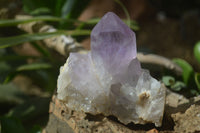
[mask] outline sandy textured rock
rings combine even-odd
[[[167,88],[166,95],[166,105],[172,107],[176,108],[180,105],[183,104],[188,103],[191,101],[182,95],[174,92],[173,92],[168,89]]]
[[[171,133],[194,132],[198,132],[199,130],[200,99],[200,96],[192,98],[193,99],[188,99],[181,95],[168,90],[166,98],[167,100],[165,108],[165,113],[162,127],[158,128],[151,124],[143,125],[131,124],[125,125],[119,122],[116,118],[112,117],[107,117],[100,115],[92,115],[82,112],[77,112],[69,109],[63,102],[58,99],[56,95],[53,96],[50,104],[50,108],[49,112],[50,114],[49,121],[46,127],[43,131],[43,133],[56,133],[54,132],[61,133],[91,133],[95,132],[104,133],[132,133],[142,133],[146,132],[151,133],[155,132],[164,133]],[[172,103],[177,103],[176,105]]]
[[[153,124],[147,124],[143,125],[137,124],[130,123],[132,124],[125,125],[121,123],[114,117],[106,117],[102,115],[91,115],[87,113],[82,112],[78,112],[70,109],[64,103],[58,99],[56,95],[53,95],[52,100],[50,104],[49,112],[50,114],[49,121],[46,127],[43,131],[43,133],[56,133],[54,132],[61,133],[146,133],[147,131],[152,132],[157,130],[161,133],[166,133],[171,132],[172,128],[169,121],[165,121],[168,119],[164,118],[164,122],[162,127],[158,128]]]
[[[167,92],[165,109],[165,113],[167,116],[167,117],[172,119],[174,123],[174,132],[183,132],[187,133],[200,132],[200,96],[194,97],[190,99],[187,98],[180,94],[178,94],[168,90]]]
[[[170,102],[166,102],[166,113],[171,116],[174,122],[174,130],[177,132],[185,132],[187,133],[200,132],[200,96],[194,97],[190,99],[188,99],[183,96],[182,95],[171,92],[168,91],[168,94],[166,99],[170,99]],[[175,106],[171,103],[177,103]]]
[[[200,132],[200,105],[194,105],[196,104],[192,105],[191,104],[190,108],[185,111],[185,113],[177,112],[179,113],[173,114],[172,113],[172,117],[175,123],[175,125],[174,130],[178,132],[184,132],[189,133]]]
[[[50,103],[50,107],[49,111],[50,115],[50,119],[46,129],[43,130],[43,133],[54,133],[55,129],[57,129],[57,132],[60,133],[64,132],[71,133],[71,132],[76,133],[134,133],[136,132],[132,130],[124,126],[124,125],[110,119],[102,115],[98,115],[94,116],[83,112],[77,112],[69,109],[64,103],[57,99],[58,98],[54,95],[52,98],[52,102]],[[142,131],[137,131],[142,133],[145,132],[144,130]],[[61,127],[58,125],[60,124],[64,125]],[[65,125],[63,124],[61,123],[65,123]],[[59,124],[58,123],[56,122],[59,122]],[[55,118],[56,116],[56,120]]]

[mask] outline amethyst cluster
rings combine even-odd
[[[137,58],[136,41],[135,33],[112,12],[108,12],[93,29],[91,35],[91,51],[84,53],[71,53],[65,64],[60,70],[60,74],[58,78],[58,98],[66,102],[67,107],[73,110],[87,112],[95,115],[101,113],[106,116],[113,115],[117,117],[119,121],[125,124],[132,122],[136,124],[143,124],[151,122],[157,126],[161,126],[164,109],[165,99],[165,90],[157,80],[151,77],[148,71],[141,68],[140,63]]]

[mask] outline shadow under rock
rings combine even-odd
[[[108,120],[109,119],[123,125],[128,128],[132,130],[143,130],[147,131],[152,129],[155,128],[160,131],[172,131],[174,128],[174,123],[171,117],[168,117],[165,113],[164,115],[162,125],[161,127],[156,127],[153,123],[149,123],[142,125],[143,124],[138,124],[130,123],[126,125],[122,123],[119,121],[118,120],[115,116],[108,116]]]
[[[126,125],[122,123],[114,116],[108,116],[107,118],[112,121],[122,125],[132,130],[143,130],[147,131],[152,129],[155,128],[160,131],[172,131],[174,128],[174,123],[172,119],[172,118],[165,114],[164,113],[163,123],[162,121],[162,126],[160,127],[156,127],[154,124],[150,123],[142,125],[143,124],[138,124],[130,123]],[[105,116],[101,114],[97,115],[92,115],[88,113],[85,114],[87,114],[85,118],[86,119],[89,121],[102,121]]]
[[[165,112],[163,118],[162,125],[161,127],[157,127],[153,124],[152,123],[141,125],[143,124],[138,124],[130,123],[126,125],[122,123],[114,116],[108,116],[107,118],[112,121],[122,125],[132,130],[143,130],[147,131],[152,129],[154,128],[158,130],[159,131],[173,131],[174,129],[175,124],[171,116],[171,114],[174,114],[179,112],[184,113],[192,104],[199,105],[200,105],[200,100],[198,101],[193,100],[195,99],[191,99],[189,103],[182,104],[177,107],[171,107],[168,105],[165,106]],[[87,116],[84,118],[87,119],[90,121],[102,121],[105,116],[101,114],[99,115],[92,115],[88,113],[87,112]]]
[[[105,119],[105,116],[101,114],[95,115],[91,115],[93,114],[86,113],[86,115],[85,119],[89,121],[96,121],[94,122],[98,121],[102,121],[103,119],[104,117]]]
[[[200,100],[196,101],[193,99],[189,99],[191,100],[187,103],[181,104],[177,106],[179,107],[172,107],[168,105],[165,106],[165,113],[169,115],[174,114],[180,112],[180,113],[184,113],[191,105],[195,104],[196,105],[200,105]]]

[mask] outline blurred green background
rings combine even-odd
[[[183,69],[182,75],[178,75],[168,70],[164,69],[157,71],[152,71],[152,74],[162,81],[162,82],[173,91],[183,94],[188,97],[199,95],[200,91],[200,17],[200,0],[189,0],[134,0],[130,1],[122,0],[65,0],[0,0],[0,107],[0,131],[3,133],[22,133],[26,132],[35,133],[40,133],[48,121],[48,116],[49,104],[52,95],[56,90],[56,83],[60,68],[65,62],[67,57],[60,54],[54,50],[46,47],[41,40],[60,35],[65,35],[70,36],[78,42],[80,42],[84,48],[89,49],[89,39],[90,31],[94,26],[107,11],[112,11],[119,15],[130,28],[136,32],[138,49],[141,52],[158,54],[171,59]],[[56,32],[48,33],[47,32],[41,33],[36,32],[28,33],[18,28],[19,24],[37,23],[39,21],[52,26],[58,30]],[[16,15],[28,15],[33,17],[20,20],[15,19]]]

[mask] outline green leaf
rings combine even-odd
[[[28,42],[41,40],[52,37],[62,35],[70,35],[77,36],[84,35],[88,35],[90,34],[90,30],[84,30],[68,31],[61,31],[60,29],[60,31],[44,33],[27,34],[23,35],[16,36],[12,37],[0,38],[0,48],[5,48],[10,47],[23,43]]]
[[[130,20],[130,28],[133,30],[138,31],[140,28],[137,22],[135,21]],[[128,25],[128,21],[127,20],[123,21]]]
[[[61,17],[59,16],[61,16],[62,8],[66,1],[67,0],[57,0],[56,3],[54,11],[54,15],[57,16]]]
[[[3,83],[3,84],[7,84],[13,79],[15,78],[13,77],[16,77],[18,73],[15,71],[10,73],[6,76],[6,77]]]
[[[4,55],[5,53],[6,55],[6,50],[4,49],[0,49],[0,56]]]
[[[120,0],[115,0],[115,2],[119,4],[122,8],[125,14],[126,14],[127,20],[127,25],[130,27],[131,24],[130,19],[131,21],[130,16],[128,12],[128,11],[124,5]]]
[[[52,67],[50,64],[44,63],[34,63],[30,64],[26,64],[21,66],[16,69],[16,71],[19,71],[17,72],[22,71],[26,71],[35,70],[48,69]]]
[[[44,21],[57,22],[74,23],[78,23],[79,25],[77,29],[81,29],[80,27],[86,26],[87,25],[91,25],[93,26],[97,24],[100,20],[100,18],[97,18],[91,19],[87,21],[80,21],[75,19],[69,18],[71,19],[67,18],[62,18],[50,16],[39,16],[35,17],[32,17],[32,18],[16,20],[17,19],[4,20],[0,20],[0,27],[13,26],[15,26],[19,24],[23,24],[37,21]],[[130,28],[134,30],[139,30],[139,27],[137,22],[132,20],[122,20],[128,25],[129,21],[130,23]]]
[[[189,80],[190,82],[193,78],[192,77],[194,73],[194,71],[192,67],[189,63],[184,60],[179,58],[175,58],[174,60],[173,58],[173,62],[174,62],[181,67],[183,71],[182,76],[184,82],[187,86],[189,84]]]
[[[0,62],[3,61],[11,61],[22,60],[26,60],[31,58],[34,59],[40,58],[42,57],[34,56],[28,56],[14,55],[3,55],[5,56],[0,56]]]
[[[51,14],[52,15],[61,17],[62,16],[68,16],[68,18],[77,18],[82,12],[88,4],[91,1],[89,0],[56,0],[37,0],[23,0],[23,8],[26,13],[32,13],[32,11],[37,10],[43,8],[49,9]],[[43,12],[38,12],[41,13]],[[62,11],[62,15],[61,13]]]
[[[24,75],[31,77],[32,80],[35,84],[36,82],[38,86],[43,89],[50,92],[51,90],[51,92],[55,89],[56,85],[56,82],[58,73],[58,69],[56,69],[56,70],[52,68],[53,69],[46,69],[34,71],[27,71],[23,72],[23,76]]]
[[[4,81],[6,77],[12,69],[10,65],[9,65],[5,62],[0,62],[0,83],[4,83],[2,82]]]
[[[0,117],[1,125],[1,132],[4,133],[26,133],[25,130],[25,129],[22,124],[20,120],[16,118],[12,117]]]
[[[174,91],[179,91],[183,88],[187,86],[183,83],[184,82],[178,81],[176,82],[175,83],[175,84],[171,86],[171,89]]]
[[[42,133],[42,127],[41,127],[38,125],[34,125],[31,130],[30,133]]]
[[[62,12],[61,15],[62,13],[61,17],[63,18],[72,19],[77,19],[88,4],[91,1],[89,0],[67,0],[64,4],[62,8]],[[73,27],[72,23],[65,22],[61,22],[60,24],[60,28],[65,28],[70,29],[68,28],[73,28]]]
[[[200,41],[196,43],[194,47],[194,55],[197,61],[200,63]]]
[[[5,103],[18,104],[24,102],[25,99],[27,98],[24,93],[23,93],[13,84],[9,84],[1,85],[0,83],[0,101],[1,103]]]
[[[91,0],[80,0],[82,1],[78,0],[67,0],[64,4],[62,8],[62,17],[65,18],[71,18],[75,19],[80,16],[80,15],[85,8],[88,4],[90,1]]]
[[[200,93],[200,73],[195,73],[195,82]]]
[[[0,20],[0,27],[11,26],[15,26],[15,25],[28,23],[36,21],[46,21],[59,22],[61,21],[74,23],[75,22],[80,23],[84,23],[84,22],[73,19],[69,19],[56,17],[50,16],[37,16],[39,17],[34,17],[26,19],[16,19],[18,20],[14,19],[15,20],[11,19],[5,20]]]
[[[196,90],[195,89],[191,89],[190,92],[192,95],[198,96],[199,94],[200,93]]]
[[[101,18],[94,18],[92,19],[91,19],[87,21],[83,22],[84,21],[80,22],[79,23],[79,24],[76,29],[79,30],[83,28],[85,26],[94,26],[99,22]],[[130,23],[130,27],[131,29],[136,31],[139,30],[139,27],[137,22],[132,20],[128,21],[130,20],[127,20],[123,19],[122,21],[128,25],[129,21]]]
[[[171,76],[164,76],[162,77],[162,81],[166,86],[170,86],[174,84],[175,82],[175,78]]]
[[[66,1],[63,6],[62,9],[62,18],[68,18],[70,17],[67,17],[67,14],[69,16],[70,13],[76,1],[77,0],[66,0]]]
[[[22,0],[23,4],[23,8],[26,13],[31,13],[31,12],[40,8],[48,8],[51,12],[51,14],[53,14],[52,12],[52,8],[53,10],[56,2],[56,0],[47,0],[49,1],[45,0]]]
[[[12,68],[5,62],[0,62],[0,74],[2,70],[5,71],[10,70]]]
[[[30,121],[35,118],[40,116],[48,112],[49,105],[50,99],[50,97],[38,97],[30,99],[29,99],[24,102],[24,103],[17,106],[10,110],[7,114],[7,116],[10,116],[18,118],[23,121]]]
[[[46,14],[50,14],[51,12],[51,10],[50,9],[45,7],[40,7],[42,8],[38,8],[30,12],[31,15],[37,15]]]
[[[50,57],[50,52],[41,46],[36,43],[33,42],[31,43],[34,48],[40,53],[44,56],[47,57],[51,58]]]

